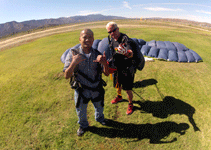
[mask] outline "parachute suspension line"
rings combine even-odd
[[[160,91],[156,83],[155,86],[157,90],[157,91],[163,101],[164,97],[164,96]],[[158,70],[160,70],[161,66],[162,65],[160,65],[157,71],[155,73],[155,77],[156,81],[157,79]]]
[[[132,89],[133,92],[139,97],[143,100],[145,101],[144,98],[143,98],[137,93]]]

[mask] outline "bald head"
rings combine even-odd
[[[81,31],[79,40],[81,44],[81,46],[84,52],[87,53],[91,50],[90,49],[92,46],[94,39],[94,34],[91,29],[85,29]]]
[[[92,30],[90,29],[85,29],[81,31],[80,36],[80,37],[84,35],[84,34],[88,34],[94,36],[94,34]]]

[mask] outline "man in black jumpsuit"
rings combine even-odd
[[[117,89],[117,97],[110,102],[113,104],[115,104],[122,100],[121,91],[122,89],[126,91],[128,100],[129,102],[128,108],[126,114],[129,115],[133,113],[133,105],[132,101],[133,97],[132,89],[133,87],[134,75],[136,71],[135,64],[135,56],[133,56],[134,52],[133,52],[131,39],[125,34],[119,32],[119,28],[115,22],[109,22],[106,27],[106,28],[108,32],[111,37],[110,42],[110,47],[113,52],[113,63],[117,70],[116,71],[115,70],[113,74],[114,80],[113,78],[114,83],[114,87],[118,88]]]

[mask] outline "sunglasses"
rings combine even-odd
[[[116,31],[117,29],[116,27],[114,30],[107,33],[111,34],[111,33]]]

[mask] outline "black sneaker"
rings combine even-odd
[[[79,127],[78,131],[77,129],[77,134],[78,136],[82,136],[85,132],[85,129],[81,127]]]

